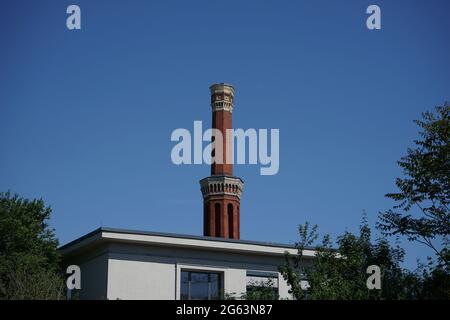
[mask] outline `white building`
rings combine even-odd
[[[213,299],[221,298],[226,294],[241,294],[249,290],[261,280],[273,279],[274,288],[281,298],[290,298],[288,285],[278,271],[278,267],[284,263],[284,255],[286,251],[295,255],[298,251],[291,245],[229,239],[136,231],[106,228],[100,228],[59,248],[65,265],[78,265],[81,270],[81,282],[80,299]],[[304,251],[305,263],[314,256],[313,248]]]

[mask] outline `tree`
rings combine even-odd
[[[312,226],[311,231],[310,228],[309,221],[303,225],[299,225],[298,230],[300,241],[295,244],[298,253],[294,258],[288,253],[286,253],[285,264],[279,267],[279,271],[290,286],[290,292],[295,299],[300,300],[307,299],[306,291],[302,286],[302,282],[306,277],[306,275],[310,269],[303,264],[303,253],[305,249],[314,244],[318,237],[317,229],[317,225]]]
[[[297,245],[298,255],[294,257],[288,255],[285,263],[279,270],[291,288],[291,292],[295,299],[394,299],[409,298],[410,289],[405,292],[404,288],[412,275],[404,271],[400,266],[404,256],[404,251],[398,247],[392,247],[385,238],[378,239],[375,243],[371,243],[371,231],[365,219],[364,219],[358,236],[347,231],[336,239],[337,249],[333,248],[330,236],[324,236],[321,244],[316,247],[316,256],[311,265],[305,265],[303,257],[303,252],[306,244],[310,245],[318,237],[316,225],[309,231],[309,224],[301,225],[299,231],[301,240]],[[378,265],[381,270],[382,290],[369,290],[366,285],[367,277],[366,270],[369,265]],[[307,279],[309,287],[301,286],[301,279]]]
[[[448,269],[450,261],[449,241],[450,225],[450,106],[446,104],[436,108],[435,113],[428,112],[422,113],[422,119],[414,122],[422,129],[419,140],[414,141],[416,147],[407,149],[407,155],[397,162],[402,169],[405,177],[396,179],[396,186],[400,190],[396,193],[390,193],[386,195],[397,203],[393,208],[379,214],[380,220],[378,227],[387,235],[405,235],[408,240],[420,242],[431,248],[437,256],[439,266]]]
[[[446,269],[441,266],[436,266],[433,262],[430,257],[427,265],[420,263],[417,272],[417,280],[415,284],[414,288],[417,298],[422,299],[450,299],[450,273]]]
[[[9,192],[0,193],[0,299],[59,299],[63,297],[64,291],[64,280],[60,272],[59,257],[57,250],[58,243],[53,230],[47,225],[51,212],[51,208],[45,206],[43,200],[34,200],[30,201],[22,198],[17,195],[12,196]]]

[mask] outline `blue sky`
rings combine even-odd
[[[218,82],[232,82],[236,89],[233,123],[236,128],[280,128],[280,172],[274,176],[260,176],[258,166],[235,166],[235,173],[246,182],[241,204],[241,238],[246,239],[290,243],[297,241],[297,225],[305,221],[318,224],[321,233],[341,234],[345,230],[356,231],[364,209],[372,226],[377,221],[377,213],[394,204],[383,195],[395,191],[394,178],[402,174],[396,163],[417,136],[417,128],[413,122],[421,113],[450,99],[450,3],[446,1],[171,1],[84,1],[33,1],[15,0],[0,3],[0,191],[10,190],[28,198],[41,197],[53,208],[52,224],[62,244],[101,226],[191,234],[202,234],[202,200],[198,180],[210,174],[208,165],[174,166],[171,161],[171,132],[178,127],[192,129],[194,119],[210,125],[209,85]],[[82,31],[69,31],[66,27],[66,7],[71,4],[80,5],[82,14]],[[366,27],[366,8],[371,4],[380,5],[382,17],[382,31],[369,31]],[[408,254],[405,266],[414,268],[416,257],[424,257],[431,252],[420,245],[403,242]]]

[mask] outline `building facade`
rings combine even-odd
[[[213,237],[181,235],[106,228],[100,228],[60,248],[66,266],[74,264],[81,268],[81,282],[80,299],[159,299],[163,300],[184,299],[221,299],[229,296],[238,297],[270,279],[275,293],[281,298],[290,299],[289,288],[277,268],[284,263],[285,252],[295,255],[297,251],[294,246],[270,243],[229,239],[220,239]],[[313,248],[304,250],[304,263],[309,263],[314,256]]]

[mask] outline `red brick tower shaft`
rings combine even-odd
[[[211,166],[211,175],[227,175],[231,176],[233,173],[233,166],[231,163],[227,163],[226,158],[227,160],[227,150],[226,146],[228,145],[226,131],[227,133],[227,129],[232,129],[232,113],[228,111],[222,110],[213,111],[212,116],[212,128],[220,130],[222,132],[222,136],[223,156],[222,163],[213,163]]]

